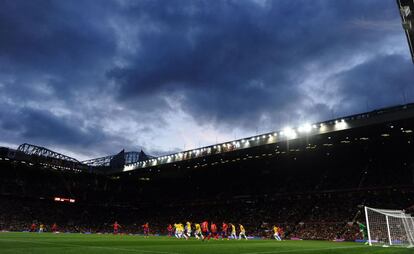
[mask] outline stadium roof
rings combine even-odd
[[[44,147],[34,145],[26,143],[24,143],[19,146],[17,150],[22,152],[28,155],[32,155],[57,159],[67,161],[69,162],[80,163],[77,159],[67,156],[51,150]]]
[[[8,158],[13,159],[32,162],[34,161],[39,162],[37,159],[41,158],[43,164],[52,166],[52,168],[68,169],[86,170],[89,166],[89,171],[98,172],[104,168],[112,168],[116,171],[123,170],[124,165],[154,158],[153,156],[145,154],[142,150],[139,152],[134,151],[126,152],[123,150],[117,154],[83,161],[79,161],[76,159],[71,157],[54,151],[44,147],[26,143],[22,143],[16,150],[5,147],[0,147],[8,150],[7,155]],[[106,173],[111,172],[106,169]],[[28,155],[26,156],[21,156],[21,154]],[[19,155],[15,152],[20,152],[20,155]],[[66,162],[70,164],[65,164]]]
[[[155,157],[145,154],[142,150],[139,152],[133,151],[127,152],[121,151],[119,154],[115,155],[111,155],[103,157],[82,161],[82,163],[91,166],[99,167],[100,166],[110,166],[111,161],[118,155],[121,155],[124,159],[124,163],[126,164],[130,164],[148,159],[154,158]]]
[[[411,53],[412,59],[414,64],[414,0],[397,0],[397,2],[399,6],[403,27],[404,28],[407,39]]]

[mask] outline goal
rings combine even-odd
[[[365,207],[366,224],[368,240],[369,245],[391,246],[414,247],[414,218],[402,210],[396,210],[380,209]]]

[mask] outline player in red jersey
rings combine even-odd
[[[168,233],[168,237],[172,237],[173,232],[173,228],[171,224],[169,224],[167,228]]]
[[[51,231],[55,233],[56,232],[58,231],[58,228],[56,223],[54,223],[51,228]]]
[[[215,238],[214,239],[218,240],[218,230],[217,225],[213,222],[212,221],[210,228],[211,228],[211,232],[209,236],[209,240],[211,236]]]
[[[209,226],[207,221],[205,221],[201,223],[201,227],[203,238],[203,242],[206,238],[207,237],[211,238],[210,237]]]
[[[228,233],[228,226],[224,221],[222,225],[222,231],[221,233],[222,241],[225,237],[228,241],[227,231]]]
[[[144,233],[144,237],[147,238],[149,237],[149,224],[147,221],[146,223],[142,225]]]
[[[31,227],[30,228],[31,233],[32,232],[36,232],[36,229],[37,227],[35,223],[32,223]]]
[[[119,230],[121,227],[116,220],[115,223],[113,225],[113,232],[114,234],[118,234],[119,232]]]

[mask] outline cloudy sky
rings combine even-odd
[[[124,148],[128,150],[143,150],[154,155],[206,145],[309,122],[314,122],[407,102],[414,102],[414,70],[395,0],[302,0],[160,0],[50,1],[2,0],[0,6],[0,145],[14,147],[25,142],[44,146],[80,159],[84,159],[113,154]]]

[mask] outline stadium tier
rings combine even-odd
[[[244,225],[248,236],[273,238],[273,224],[283,228],[282,238],[296,239],[363,240],[357,221],[365,221],[364,206],[371,207],[411,211],[414,204],[414,105],[408,104],[284,130],[156,158],[150,158],[125,165],[113,171],[90,170],[92,166],[87,166],[85,170],[67,170],[54,164],[9,148],[0,148],[0,230],[17,231],[30,230],[30,225],[44,223],[48,231],[53,223],[57,223],[60,231],[77,232],[111,232],[114,221],[119,221],[123,233],[142,233],[142,224],[149,221],[151,233],[168,234],[167,225],[187,221],[193,222],[212,221],[220,224],[224,221]]]

